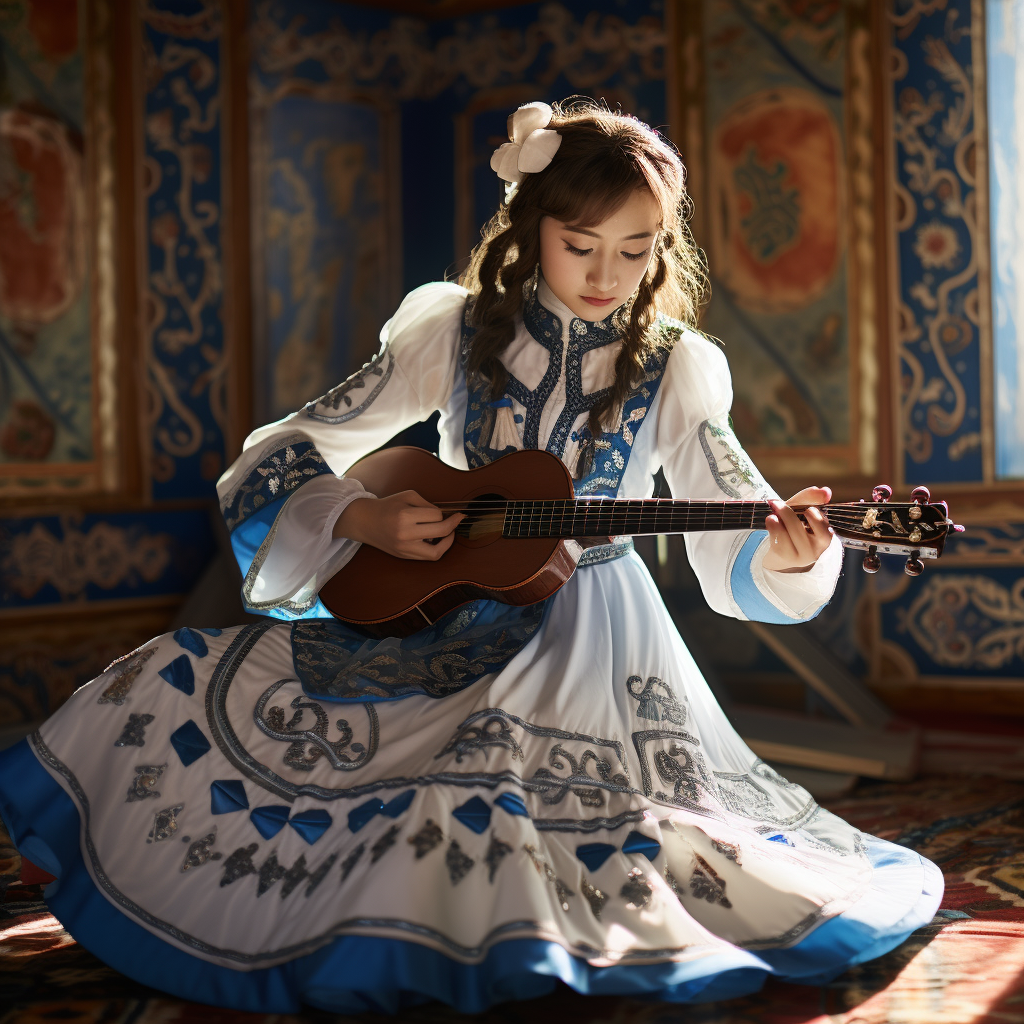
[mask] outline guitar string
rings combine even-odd
[[[554,536],[579,534],[612,532],[642,534],[699,532],[719,530],[760,528],[757,515],[746,515],[708,519],[704,517],[699,524],[695,517],[688,517],[682,522],[667,516],[668,522],[656,522],[650,525],[633,521],[634,517],[624,512],[603,516],[595,516],[592,522],[587,516],[580,522],[570,517],[561,517],[556,530],[553,517],[539,510],[533,514],[524,514],[502,517],[502,528],[524,530],[530,535],[535,527],[541,536]],[[828,522],[839,528],[868,535],[868,528],[864,527],[861,520],[831,517]],[[894,538],[905,536],[887,523],[874,524],[873,529],[885,528],[885,535]],[[459,526],[477,523],[486,516],[471,515]]]
[[[450,513],[462,512],[468,516],[479,516],[499,513],[511,517],[561,516],[576,515],[635,516],[639,514],[649,518],[653,516],[706,515],[767,515],[775,513],[766,503],[691,502],[661,506],[645,503],[631,507],[622,507],[617,500],[615,505],[587,501],[573,504],[545,500],[525,501],[518,500],[492,504],[470,503],[447,503],[435,505],[441,510]],[[832,521],[861,522],[868,509],[863,507],[838,505],[819,506],[791,506],[798,515],[804,514],[811,508],[818,508]],[[882,519],[879,525],[889,525]]]
[[[718,508],[737,508],[755,506],[768,506],[768,502],[763,500],[747,501],[719,501],[699,499],[667,499],[657,498],[635,499],[589,499],[585,498],[503,499],[485,500],[464,499],[459,501],[433,503],[435,507],[447,510],[458,510],[468,508],[499,509],[514,505],[542,504],[547,505],[571,505],[578,508],[591,507],[604,507],[639,504],[649,508],[667,508],[703,505]],[[813,508],[848,510],[852,512],[865,512],[872,509],[883,511],[892,510],[907,512],[912,508],[931,509],[932,505],[920,505],[913,503],[830,502],[828,503],[792,505],[793,510],[804,511]]]
[[[502,505],[484,506],[471,504],[439,509],[449,513],[463,512],[467,516],[479,516],[497,514],[514,517],[521,517],[563,515],[587,516],[592,515],[617,516],[631,516],[642,515],[647,519],[655,516],[738,515],[746,516],[775,513],[766,503],[733,506],[723,503],[690,503],[685,505],[660,507],[652,505],[628,508],[587,503],[579,505],[558,507],[542,502],[510,502]],[[799,515],[803,515],[811,508],[818,508],[831,520],[861,522],[864,518],[864,512],[839,506],[807,506],[792,509]],[[888,525],[884,520],[880,520],[881,525]]]
[[[503,499],[473,502],[440,502],[435,506],[450,513],[465,510],[466,520],[461,526],[470,526],[491,514],[501,513],[503,532],[528,536],[565,536],[608,533],[638,533],[644,530],[643,519],[654,519],[652,533],[674,533],[737,529],[754,529],[759,516],[772,514],[772,508],[764,501],[735,502],[681,501],[674,499]],[[917,503],[883,503],[852,502],[791,506],[805,524],[804,512],[813,507],[823,510],[830,524],[864,534],[870,529],[863,524],[864,514],[871,509],[909,512],[912,507],[924,508]],[[904,535],[883,520],[870,525],[876,529],[884,528],[893,540]],[[556,531],[554,520],[557,515],[560,521]],[[698,527],[695,521],[699,515],[702,521]],[[639,516],[642,522],[633,522]]]
[[[499,514],[511,521],[554,517],[599,518],[614,520],[639,517],[648,519],[661,518],[675,519],[719,516],[736,520],[773,514],[769,506],[736,507],[719,504],[685,506],[681,508],[660,508],[653,506],[628,508],[601,506],[557,508],[544,504],[511,503],[509,505],[482,510],[478,507],[464,506],[468,518],[478,519],[490,515]],[[830,522],[862,524],[864,517],[861,513],[832,508],[823,510]],[[870,525],[892,527],[884,519]],[[803,515],[804,509],[796,508],[797,515]]]
[[[517,522],[543,518],[552,519],[556,516],[566,518],[598,519],[616,521],[636,518],[651,519],[710,519],[719,515],[723,520],[740,521],[773,513],[769,506],[737,507],[722,504],[693,505],[676,508],[660,508],[653,506],[626,508],[595,505],[584,508],[553,508],[544,504],[510,503],[505,505],[482,510],[478,507],[464,506],[467,518],[477,520],[489,515],[500,514],[506,521]],[[850,525],[862,525],[864,516],[858,512],[849,512],[834,508],[823,510],[829,522]],[[880,520],[870,526],[894,528],[890,523]],[[803,518],[803,508],[793,509]]]

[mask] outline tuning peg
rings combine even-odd
[[[873,545],[869,547],[868,552],[865,556],[862,563],[862,567],[865,572],[871,574],[877,573],[882,565],[878,555],[876,546]]]
[[[888,502],[892,495],[893,491],[889,485],[885,484],[880,484],[873,488],[872,495],[872,500],[877,503],[883,503]]]
[[[912,500],[921,504],[928,504],[930,501],[930,490],[924,486],[920,486],[913,489],[911,496]]]
[[[907,575],[913,577],[919,576],[924,570],[924,564],[919,557],[920,552],[915,550],[907,560],[905,564],[904,570]]]

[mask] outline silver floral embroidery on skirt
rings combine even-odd
[[[176,817],[183,809],[184,804],[179,804],[163,809],[155,813],[154,821],[147,838],[146,843],[162,842],[172,837],[178,828]]]
[[[156,718],[151,714],[142,714],[130,713],[128,721],[125,725],[120,736],[114,743],[115,747],[135,746],[140,747],[145,746],[145,728]]]
[[[134,802],[149,798],[156,798],[160,796],[160,792],[155,788],[158,781],[168,764],[164,763],[160,765],[135,765],[135,777],[127,792],[126,802]]]

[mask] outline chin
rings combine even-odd
[[[577,304],[577,306],[570,307],[576,316],[583,320],[591,322],[598,322],[604,320],[622,306],[620,302],[601,307],[594,307],[587,304]]]

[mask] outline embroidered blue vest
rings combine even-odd
[[[470,468],[476,468],[514,450],[512,446],[499,449],[491,447],[497,408],[516,402],[525,412],[515,417],[524,448],[538,448],[541,413],[559,380],[563,357],[563,321],[541,304],[534,289],[523,310],[523,321],[531,336],[549,352],[549,364],[541,380],[532,392],[510,372],[502,398],[488,402],[486,382],[467,380],[467,408],[463,442]],[[641,382],[626,396],[618,427],[594,439],[594,456],[586,476],[574,482],[577,496],[616,496],[638,431],[654,401],[668,357],[668,347],[659,347],[648,359]],[[566,402],[546,443],[545,449],[561,459],[570,438],[583,444],[590,438],[585,424],[578,435],[570,433],[577,418],[599,402],[609,389],[584,394],[581,379],[583,354],[618,340],[619,334],[610,317],[595,323],[576,318],[570,320],[565,361]],[[462,363],[464,372],[475,328],[469,323],[470,306],[468,302],[462,328]],[[682,331],[680,325],[660,315],[654,329],[662,333]]]

